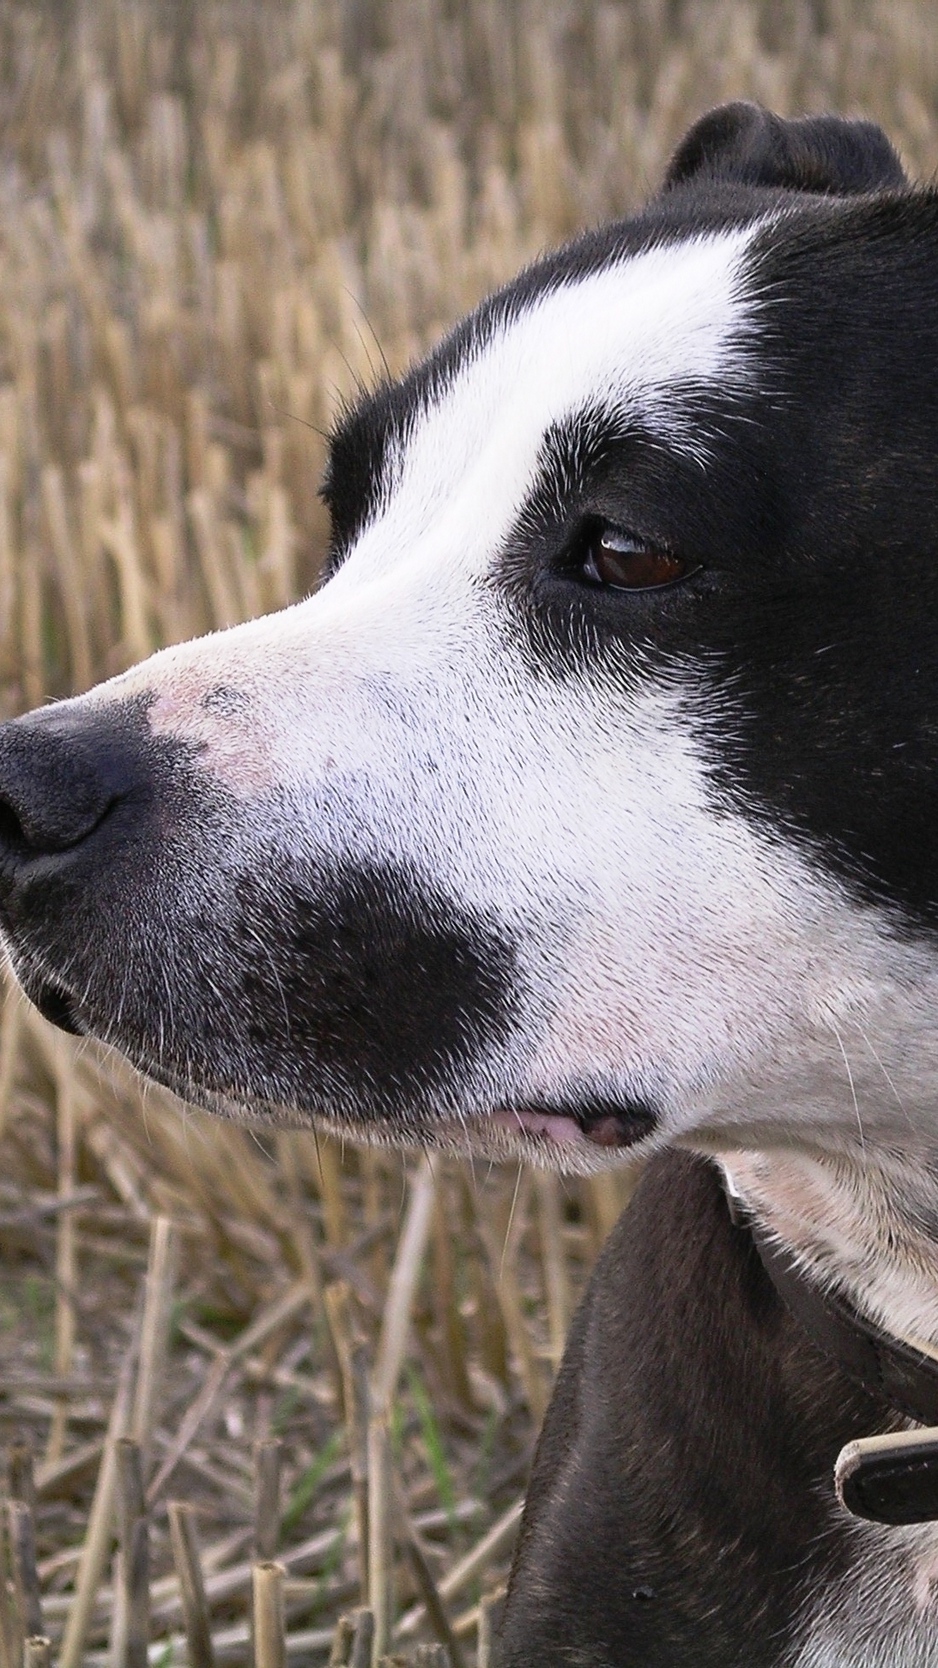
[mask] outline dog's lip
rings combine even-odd
[[[491,1123],[512,1133],[525,1133],[564,1146],[586,1144],[586,1135],[572,1116],[548,1111],[518,1108],[497,1110],[491,1114]]]
[[[522,1132],[564,1147],[589,1145],[609,1149],[631,1147],[652,1131],[657,1119],[648,1107],[628,1104],[621,1107],[609,1105],[573,1111],[534,1106],[505,1107],[492,1112],[491,1120],[498,1126],[514,1133]]]

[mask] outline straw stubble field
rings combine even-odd
[[[836,109],[882,120],[914,173],[929,175],[938,159],[938,27],[928,5],[867,0],[633,0],[298,0],[292,4],[75,2],[0,7],[0,706],[4,715],[92,683],[163,644],[282,605],[314,584],[328,531],[316,491],[329,421],[360,384],[403,367],[478,298],[546,245],[629,208],[652,186],[671,146],[696,113],[725,97],[751,96],[784,111]],[[47,1634],[60,1664],[145,1661],[215,1662],[366,1662],[396,1651],[426,1663],[487,1663],[493,1593],[505,1577],[530,1451],[577,1292],[628,1187],[620,1177],[589,1184],[341,1149],[322,1135],[257,1133],[213,1123],[139,1083],[120,1062],[55,1033],[9,991],[0,1033],[0,1432],[8,1449],[0,1563],[0,1668],[24,1660],[23,1635]],[[333,1631],[339,1614],[360,1604],[357,1629]],[[49,1661],[49,1647],[34,1642],[25,1660]]]

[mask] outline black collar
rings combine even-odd
[[[818,1348],[835,1359],[858,1384],[902,1415],[926,1427],[938,1427],[938,1358],[927,1355],[908,1342],[884,1331],[858,1312],[842,1292],[822,1287],[798,1269],[796,1260],[751,1214],[740,1210],[740,1200],[727,1194],[732,1219],[748,1230],[766,1272],[784,1305]],[[892,1525],[938,1520],[938,1428],[865,1437],[848,1444],[839,1455],[835,1472],[836,1489],[843,1503],[857,1516]]]
[[[824,1289],[799,1270],[791,1253],[781,1247],[757,1221],[750,1218],[748,1225],[763,1266],[786,1307],[820,1349],[835,1358],[858,1383],[904,1415],[924,1425],[938,1425],[938,1358],[925,1355],[911,1344],[888,1333],[858,1312],[843,1294],[832,1288]]]

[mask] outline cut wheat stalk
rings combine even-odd
[[[352,1484],[358,1556],[360,1595],[363,1603],[367,1602],[369,1590],[369,1510],[368,1479],[369,1471],[368,1434],[371,1417],[371,1383],[368,1350],[353,1324],[349,1286],[344,1281],[330,1283],[323,1295],[333,1345],[340,1365],[343,1394],[343,1405]]]
[[[388,1422],[386,1415],[376,1414],[370,1419],[368,1429],[368,1577],[369,1609],[373,1617],[374,1629],[372,1648],[373,1666],[384,1653],[390,1638],[393,1618],[393,1581],[394,1547],[391,1466]]]
[[[211,1611],[249,1592],[254,1559],[238,1559],[231,1563],[224,1554],[237,1555],[251,1536],[250,1530],[240,1529],[222,1541],[206,1548],[201,1557],[206,1601]],[[297,1571],[326,1570],[331,1567],[336,1550],[346,1546],[349,1537],[340,1525],[326,1529],[284,1551],[280,1559],[292,1581]],[[151,1585],[151,1619],[155,1633],[184,1619],[183,1597],[177,1573],[157,1578]],[[47,1618],[54,1622],[67,1613],[68,1601],[65,1595],[49,1594],[43,1602]],[[105,1585],[99,1592],[95,1618],[99,1624],[108,1616],[114,1602],[114,1588]],[[321,1575],[309,1590],[321,1590]]]
[[[26,1637],[44,1634],[41,1593],[37,1569],[35,1523],[33,1505],[27,1501],[12,1499],[7,1502],[7,1531],[14,1582],[15,1598],[20,1630]]]
[[[363,1607],[353,1614],[351,1640],[347,1663],[347,1668],[373,1668],[374,1656],[375,1623],[373,1613],[368,1609]]]
[[[178,1230],[167,1216],[157,1215],[151,1225],[148,1261],[144,1284],[144,1306],[141,1330],[140,1352],[131,1422],[132,1433],[140,1448],[144,1476],[148,1466],[151,1438],[167,1351],[179,1252]]]
[[[150,1593],[149,1524],[145,1502],[141,1445],[134,1437],[122,1437],[116,1443],[116,1475],[115,1484],[118,1549],[115,1561],[114,1601],[111,1629],[112,1668],[146,1668],[150,1628]]]
[[[517,1250],[526,1222],[528,1200],[531,1189],[531,1178],[522,1171],[506,1215],[492,1220],[479,1220],[480,1233],[488,1255],[492,1277],[505,1328],[519,1375],[524,1385],[528,1401],[539,1422],[546,1411],[548,1391],[545,1375],[536,1357],[533,1340],[526,1320],[516,1269]]]
[[[78,555],[70,528],[63,474],[58,466],[50,464],[42,472],[42,495],[67,623],[73,686],[80,691],[87,689],[94,680],[92,650],[87,618],[87,600]]]
[[[447,1602],[453,1598],[488,1567],[496,1556],[500,1554],[514,1541],[522,1515],[523,1501],[519,1499],[510,1507],[437,1584],[441,1600]],[[395,1631],[396,1638],[405,1639],[412,1636],[423,1620],[424,1605],[412,1606],[401,1619]]]
[[[76,1329],[75,1298],[77,1268],[75,1218],[71,1211],[64,1211],[58,1219],[56,1257],[55,1372],[65,1379],[71,1374]],[[61,1198],[68,1199],[75,1192],[79,1117],[77,1086],[70,1068],[70,1058],[60,1038],[54,1052],[57,1103],[58,1189]],[[57,1406],[50,1427],[45,1457],[47,1463],[53,1463],[62,1458],[69,1404],[62,1399]],[[41,1627],[30,1631],[41,1633]]]
[[[344,1246],[348,1238],[347,1213],[343,1190],[340,1151],[337,1143],[329,1135],[318,1134],[316,1142],[316,1169],[323,1211],[323,1220],[327,1244],[336,1249]]]
[[[59,1668],[80,1668],[88,1629],[111,1543],[117,1474],[117,1442],[126,1434],[131,1414],[134,1373],[139,1345],[139,1316],[124,1355],[108,1423],[102,1458],[77,1575],[74,1596],[69,1607],[59,1659]]]
[[[253,1560],[241,1559],[231,1564],[223,1554],[239,1551],[250,1537],[250,1530],[240,1530],[203,1554],[204,1582],[207,1603],[211,1609],[249,1591],[252,1577]],[[340,1528],[329,1528],[286,1550],[280,1559],[288,1571],[322,1567],[346,1538]],[[151,1586],[151,1618],[154,1628],[158,1629],[179,1619],[183,1613],[183,1597],[177,1575],[159,1577]],[[67,1614],[71,1602],[65,1595],[51,1594],[44,1600],[46,1617],[53,1622]],[[114,1605],[114,1587],[102,1587],[97,1595],[95,1621],[105,1620]]]
[[[195,1526],[195,1514],[192,1508],[181,1502],[169,1501],[168,1511],[173,1557],[180,1590],[190,1668],[214,1668],[214,1653],[212,1644],[210,1618]]]
[[[415,1294],[431,1226],[436,1187],[432,1158],[424,1153],[415,1169],[410,1182],[408,1205],[389,1282],[373,1376],[373,1399],[376,1410],[387,1412],[396,1389],[406,1348]]]
[[[37,1490],[32,1448],[30,1443],[20,1437],[9,1444],[6,1455],[7,1489],[10,1500],[14,1502],[22,1502],[34,1508]]]
[[[18,986],[7,976],[4,980],[2,1003],[0,1010],[0,1140],[3,1135],[9,1111],[10,1101],[18,1060],[25,1000]]]
[[[282,1443],[277,1438],[268,1438],[256,1444],[254,1452],[255,1476],[254,1547],[255,1558],[262,1563],[275,1560],[280,1536],[280,1502]]]
[[[402,1503],[398,1499],[398,1511],[402,1522],[404,1543],[411,1570],[432,1628],[436,1634],[445,1668],[468,1668],[458,1639],[450,1623],[443,1600],[433,1574],[419,1535],[409,1518]]]
[[[235,1344],[219,1351],[200,1394],[185,1416],[170,1447],[148,1488],[147,1497],[150,1504],[158,1498],[203,1422],[215,1408],[225,1387],[226,1381],[241,1359],[255,1348],[277,1328],[281,1326],[309,1303],[311,1294],[306,1280],[296,1283],[264,1309],[243,1332]]]
[[[3,1524],[4,1533],[0,1537],[0,1668],[18,1668],[22,1657],[23,1647],[12,1577],[7,1570],[7,1551],[5,1529]]]
[[[549,1324],[551,1364],[555,1372],[559,1367],[565,1345],[571,1310],[570,1286],[563,1240],[563,1228],[560,1201],[560,1184],[557,1175],[544,1171],[537,1171],[535,1181],[538,1203],[539,1225],[544,1271],[544,1282]]]
[[[493,1650],[496,1619],[503,1604],[504,1592],[490,1595],[484,1595],[478,1607],[478,1623],[477,1668],[493,1668]]]
[[[355,1622],[352,1616],[342,1616],[337,1623],[331,1641],[328,1668],[347,1668],[355,1631]],[[370,1650],[369,1652],[369,1668],[370,1668]]]
[[[257,1562],[253,1568],[253,1603],[252,1614],[255,1668],[285,1668],[287,1658],[283,1584],[284,1580],[284,1566],[275,1562]]]

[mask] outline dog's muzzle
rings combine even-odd
[[[230,1115],[305,1121],[313,1116],[378,1139],[435,1142],[448,1116],[472,1111],[514,1034],[517,981],[513,945],[499,921],[438,886],[418,863],[378,848],[348,851],[311,817],[298,833],[294,809],[276,794],[249,801],[212,777],[200,745],[152,731],[149,720],[152,697],[121,701],[80,698],[0,726],[0,931],[24,991],[49,1020],[67,1031],[100,1037],[182,1097]]]

